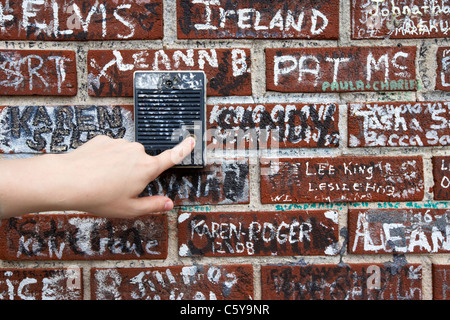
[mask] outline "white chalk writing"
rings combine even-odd
[[[0,53],[0,73],[1,77],[0,86],[6,88],[10,88],[18,92],[24,87],[31,91],[35,89],[44,89],[51,88],[55,86],[53,78],[56,73],[56,88],[58,93],[62,92],[63,85],[74,86],[71,83],[66,81],[66,70],[68,62],[73,62],[71,59],[65,56],[51,55],[46,57],[34,54],[20,56],[16,52],[4,51]]]
[[[318,35],[322,34],[327,29],[329,22],[327,15],[316,8],[306,8],[300,12],[294,12],[288,9],[270,10],[265,9],[261,10],[254,8],[243,7],[238,9],[228,9],[217,0],[192,0],[192,4],[194,4],[198,7],[203,7],[204,13],[202,23],[194,23],[195,30],[213,30],[219,32],[228,28],[237,28],[241,31],[246,30],[261,31],[290,32],[299,34]],[[220,17],[213,21],[212,17]]]
[[[134,141],[134,124],[131,111],[118,106],[11,106],[3,108],[0,113],[0,150],[4,152],[25,153],[32,153],[47,152],[51,153],[64,152],[74,149],[98,134],[104,134],[114,138],[123,138],[130,141]]]
[[[320,213],[316,216],[310,217],[306,214],[295,217],[275,218],[271,219],[262,215],[245,222],[232,219],[229,221],[223,222],[206,219],[201,216],[194,217],[189,220],[187,228],[190,232],[186,241],[180,247],[180,256],[196,255],[200,251],[205,255],[208,251],[213,255],[242,254],[249,255],[282,255],[288,246],[297,254],[310,252],[308,248],[312,247],[328,255],[337,254],[337,240],[332,231],[337,223],[337,212],[331,211],[326,211],[321,218]],[[179,223],[185,222],[191,214],[187,213],[179,217]]]
[[[100,94],[103,89],[102,79],[106,81],[110,87],[110,90],[122,93],[122,83],[117,83],[111,74],[114,68],[121,72],[130,72],[141,69],[150,69],[155,71],[162,70],[179,70],[184,68],[188,69],[197,68],[201,70],[214,70],[218,71],[222,68],[228,68],[228,66],[224,66],[216,49],[201,49],[197,50],[191,49],[181,50],[141,50],[130,52],[115,50],[111,51],[113,55],[112,59],[105,63],[99,63],[95,57],[91,57],[88,62],[90,67],[90,71],[88,75],[89,90],[96,93]],[[231,49],[229,59],[231,68],[230,72],[232,77],[236,78],[246,74],[250,73],[249,57],[244,49]],[[210,81],[209,86],[215,87],[220,85],[222,90],[226,89],[223,83],[212,83],[220,78]],[[126,56],[127,62],[123,61]]]
[[[321,105],[297,105],[289,104],[285,105],[277,104],[273,108],[263,105],[246,106],[242,105],[228,106],[215,105],[210,113],[209,119],[209,123],[212,127],[212,143],[228,142],[232,141],[237,143],[237,148],[244,141],[251,141],[256,147],[256,140],[263,145],[267,145],[269,138],[275,139],[269,136],[273,130],[277,131],[280,142],[298,144],[303,143],[320,146],[337,146],[340,140],[337,123],[338,119],[337,114],[338,110],[337,106],[333,104]],[[264,135],[262,130],[268,130],[270,134]],[[246,132],[238,132],[242,130]]]
[[[360,17],[353,16],[355,28],[353,31],[354,36],[361,38],[367,37],[376,38],[386,38],[391,37],[395,38],[414,37],[447,37],[450,31],[450,27],[448,18],[450,14],[450,3],[446,0],[409,1],[387,0],[364,0],[354,4],[360,12]]]
[[[239,281],[238,275],[233,272],[229,272],[218,267],[212,266],[204,268],[193,266],[184,266],[180,271],[169,268],[162,268],[139,271],[125,283],[125,278],[115,269],[111,269],[97,270],[94,276],[97,283],[96,293],[97,299],[122,299],[124,292],[120,287],[127,284],[130,289],[126,299],[153,300],[159,300],[163,299],[172,300],[180,300],[184,299],[197,300],[218,300],[217,293],[227,295],[236,286]]]
[[[361,124],[358,128],[360,132],[351,132],[349,136],[349,145],[352,147],[363,146],[414,146],[437,145],[450,145],[450,130],[448,130],[450,122],[450,102],[407,102],[395,104],[350,104],[350,121]],[[354,124],[352,128],[357,128]]]
[[[411,212],[400,210],[394,212],[390,211],[374,211],[360,212],[358,215],[354,239],[352,245],[352,250],[355,250],[359,245],[367,252],[389,252],[401,253],[422,252],[446,252],[450,251],[450,220],[448,212],[437,214],[428,210],[420,212]]]
[[[322,266],[318,265],[304,266],[289,271],[284,267],[275,267],[271,268],[265,279],[274,287],[273,291],[280,297],[298,300],[312,299],[317,300],[373,300],[377,299],[384,300],[399,300],[420,299],[422,294],[421,286],[422,266],[418,265],[391,266],[379,265],[372,265],[362,266],[347,264],[343,266]]]
[[[66,270],[46,270],[42,272],[35,270],[31,271],[3,270],[0,275],[0,300],[77,300],[82,298],[82,292],[80,287],[72,287],[66,286],[69,277]]]
[[[264,200],[270,203],[276,202],[329,201],[372,201],[388,199],[403,199],[423,192],[424,184],[422,171],[422,159],[413,157],[400,160],[381,158],[349,158],[343,157],[339,159],[335,158],[314,159],[311,160],[307,158],[299,159],[295,162],[280,160],[275,160],[262,164],[267,170],[267,176],[261,176],[263,187],[270,188]]]
[[[222,204],[233,203],[246,203],[249,198],[249,166],[248,162],[229,160],[219,161],[222,163],[214,163],[205,170],[188,175],[182,176],[176,172],[170,172],[157,178],[149,184],[144,193],[150,195],[165,195],[184,205],[188,205],[210,203],[218,203]]]
[[[450,49],[446,49],[442,50],[442,56],[437,58],[440,59],[441,69],[441,73],[437,76],[440,81],[441,86],[445,88],[450,87]]]
[[[1,0],[0,5],[0,34],[11,39],[87,39],[107,39],[111,38],[122,39],[132,39],[138,28],[143,28],[142,24],[132,12],[138,9],[146,13],[150,20],[155,14],[152,8],[153,4],[148,7],[143,5],[141,9],[135,2],[117,4],[111,1],[83,1],[62,3],[55,0],[48,1],[40,0],[23,0],[13,3],[8,0]]]
[[[293,82],[303,86],[309,86],[324,91],[354,91],[373,90],[377,91],[388,90],[413,90],[416,85],[415,80],[411,79],[412,75],[409,70],[408,64],[412,58],[410,50],[390,50],[382,54],[376,54],[369,50],[359,53],[351,51],[347,53],[342,50],[336,53],[345,57],[338,58],[326,57],[332,53],[324,53],[325,58],[319,59],[315,53],[305,52],[299,51],[292,54],[275,54],[273,58],[273,84],[277,86],[281,85],[283,80],[289,79]],[[355,79],[355,72],[352,68],[358,68],[359,77]]]

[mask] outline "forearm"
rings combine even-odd
[[[63,155],[45,155],[26,159],[0,160],[0,218],[6,218],[23,214],[28,213],[58,210],[67,210],[69,201],[68,195],[70,194],[70,183],[65,183],[61,175],[64,175],[62,161]]]

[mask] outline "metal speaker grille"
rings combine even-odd
[[[196,121],[203,121],[200,107],[202,104],[202,94],[201,90],[149,90],[141,89],[137,91],[136,125],[137,141],[143,144],[151,155],[156,155],[167,149],[176,145],[184,138],[181,135],[177,141],[174,132],[181,132],[187,128],[193,127]]]
[[[204,138],[206,123],[206,78],[204,72],[160,71],[136,71],[134,75],[134,106],[135,128],[135,140],[143,145],[147,153],[151,155],[157,155],[166,150],[172,148],[188,136],[193,135],[196,139],[196,146],[193,152],[176,166],[183,167],[204,167],[206,160],[206,151]]]

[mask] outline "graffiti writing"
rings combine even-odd
[[[113,259],[136,258],[143,257],[160,258],[166,256],[163,251],[166,237],[164,229],[165,223],[165,216],[147,216],[139,220],[116,220],[82,215],[71,215],[67,217],[60,215],[46,215],[28,216],[23,219],[12,218],[4,222],[1,227],[3,232],[6,236],[7,247],[5,252],[2,252],[3,258],[14,260],[77,260],[101,258]]]
[[[4,152],[27,153],[47,152],[52,153],[65,152],[78,147],[95,136],[100,134],[109,136],[113,138],[123,138],[133,141],[134,129],[131,107],[123,106],[11,106],[0,109],[0,149]]]

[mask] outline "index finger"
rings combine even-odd
[[[194,150],[195,144],[195,138],[189,137],[176,146],[163,152],[153,158],[158,161],[158,169],[162,172],[181,162],[185,158]]]

